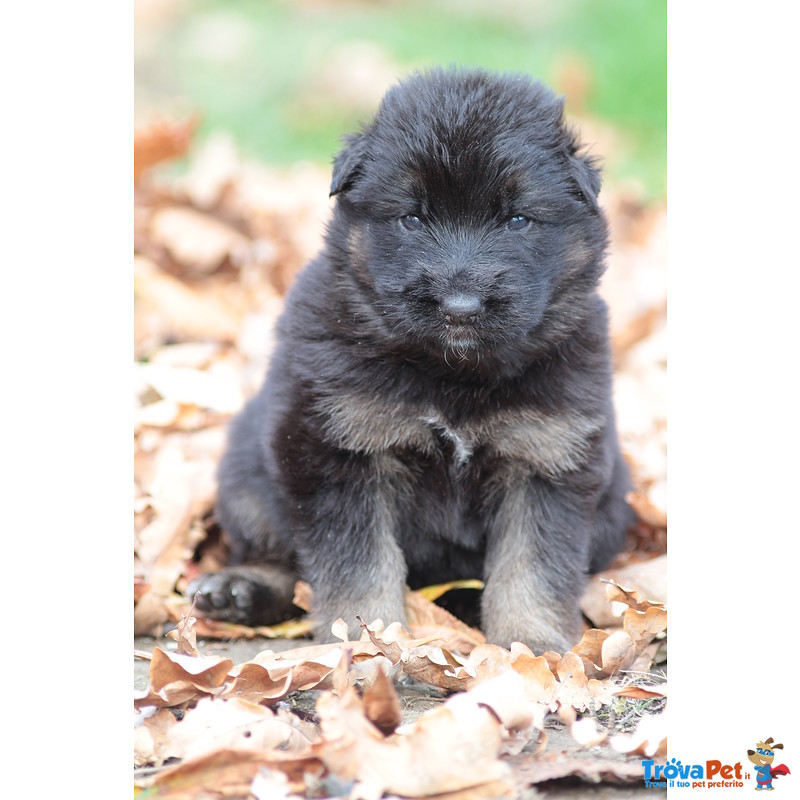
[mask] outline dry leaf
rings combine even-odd
[[[392,734],[402,723],[402,710],[399,698],[392,682],[382,670],[379,669],[375,671],[373,679],[365,691],[362,698],[366,717],[372,722],[379,731],[385,735]]]
[[[167,633],[167,637],[172,639],[177,642],[177,652],[184,655],[197,656],[199,655],[196,644],[196,634],[195,630],[196,618],[189,613],[182,616],[175,629]]]
[[[485,643],[485,637],[482,632],[465,624],[445,609],[433,602],[436,597],[453,588],[477,588],[483,584],[479,581],[458,581],[416,591],[407,591],[405,601],[409,631],[417,639],[436,637],[446,649],[467,655],[475,646]]]
[[[366,719],[361,701],[350,688],[341,698],[327,694],[320,697],[317,707],[323,733],[323,742],[313,748],[313,752],[339,777],[357,782],[360,796],[378,798],[385,790],[409,797],[421,797],[507,779],[510,775],[508,767],[498,758],[502,744],[501,726],[495,715],[484,706],[465,700],[466,695],[457,695],[438,708],[426,713],[408,730],[386,738]]]
[[[194,117],[183,121],[167,120],[156,120],[134,131],[134,182],[138,183],[145,171],[160,162],[182,156],[186,153],[197,125],[198,120]]]
[[[189,656],[176,653],[168,653],[157,646],[153,652],[150,668],[150,686],[148,691],[135,697],[135,706],[175,706],[204,695],[217,694],[221,691],[233,663],[231,659],[218,656]]]
[[[249,247],[249,239],[238,231],[210,215],[186,207],[173,206],[157,209],[150,219],[149,232],[153,240],[164,247],[173,259],[196,274],[208,274],[217,269],[226,258],[239,252],[246,252]]]
[[[178,725],[171,726],[161,745],[159,756],[162,760],[171,757],[190,759],[221,749],[239,749],[264,751],[279,750],[283,753],[306,753],[313,740],[308,735],[309,727],[303,730],[289,718],[278,716],[268,708],[239,699],[224,700],[217,698],[206,697],[199,700],[195,707],[187,711]]]
[[[159,766],[168,756],[164,756],[165,745],[171,729],[178,724],[174,715],[167,709],[147,709],[156,713],[147,714],[141,713],[137,716],[134,731],[134,764],[139,767],[148,764]]]
[[[176,766],[159,773],[152,778],[139,781],[139,787],[156,787],[158,800],[196,800],[212,791],[218,796],[237,797],[248,797],[250,786],[261,768],[279,768],[288,776],[291,789],[301,790],[304,786],[303,774],[307,771],[318,771],[322,768],[319,760],[312,756],[282,755],[275,751],[267,752],[237,749],[230,750],[220,749],[186,761]]]
[[[663,605],[666,601],[666,579],[667,571],[666,554],[654,558],[607,570],[590,577],[581,602],[581,610],[591,621],[596,628],[601,628],[620,625],[622,615],[629,604],[623,599],[623,595],[635,603],[646,597],[652,605]],[[628,587],[628,594],[607,587],[615,585]],[[633,601],[634,596],[639,600]]]

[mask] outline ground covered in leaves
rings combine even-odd
[[[224,443],[226,423],[261,382],[271,349],[272,327],[294,275],[317,250],[328,211],[328,170],[307,165],[280,172],[242,161],[228,140],[214,137],[190,153],[188,170],[178,175],[152,168],[185,154],[192,144],[193,122],[154,123],[135,133],[135,474],[134,629],[149,645],[134,656],[149,667],[146,686],[135,693],[135,782],[139,796],[171,798],[223,797],[516,797],[564,782],[641,784],[641,758],[663,759],[666,745],[666,372],[665,209],[610,186],[601,197],[611,221],[613,243],[603,290],[611,308],[620,435],[636,481],[630,500],[640,519],[627,548],[608,572],[593,578],[581,603],[587,623],[583,638],[568,653],[534,653],[521,644],[508,650],[486,643],[481,633],[451,616],[434,602],[449,586],[408,593],[408,629],[390,620],[365,620],[359,641],[347,641],[346,628],[332,630],[335,644],[309,645],[304,617],[274,628],[253,629],[197,619],[181,593],[195,575],[225,562],[225,542],[214,521],[215,471]],[[276,642],[235,661],[225,653],[224,641]],[[308,609],[311,590],[299,583],[295,603]],[[427,697],[423,710],[406,702],[410,695]],[[460,589],[479,592],[479,582]]]

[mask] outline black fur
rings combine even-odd
[[[273,572],[233,567],[195,582],[199,608],[214,616],[256,623],[275,622],[290,606],[287,587],[296,573],[312,583],[319,635],[340,615],[357,631],[356,616],[404,621],[403,589],[459,578],[483,578],[482,624],[490,640],[505,645],[519,639],[537,650],[569,648],[580,636],[579,600],[587,573],[603,567],[620,548],[633,515],[624,500],[629,481],[615,433],[606,309],[595,288],[603,270],[608,228],[597,202],[599,172],[563,119],[562,102],[543,86],[518,75],[495,76],[481,71],[438,70],[411,77],[388,92],[374,121],[349,139],[334,163],[331,193],[338,196],[322,253],[301,273],[289,294],[279,325],[279,341],[264,387],[235,420],[220,471],[218,516],[236,546],[235,563],[277,565],[288,578],[280,586]]]

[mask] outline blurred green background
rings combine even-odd
[[[244,154],[277,165],[303,160],[329,164],[344,135],[370,116],[387,86],[408,70],[434,64],[480,65],[491,69],[529,72],[567,97],[567,113],[581,125],[591,150],[602,156],[607,179],[627,186],[644,200],[666,195],[666,0],[426,0],[378,1],[310,0],[136,0],[135,5],[135,107],[137,120],[153,115],[200,113],[200,138],[214,131],[228,131]]]

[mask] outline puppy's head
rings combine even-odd
[[[409,353],[424,353],[449,364],[519,363],[568,334],[586,313],[602,269],[607,227],[597,204],[600,178],[592,160],[581,154],[577,139],[564,123],[562,102],[543,86],[518,75],[496,76],[480,71],[440,70],[414,76],[389,90],[375,118],[361,132],[348,138],[334,165],[331,193],[338,198],[327,241],[337,263],[357,279],[362,313],[372,318],[374,330]]]

